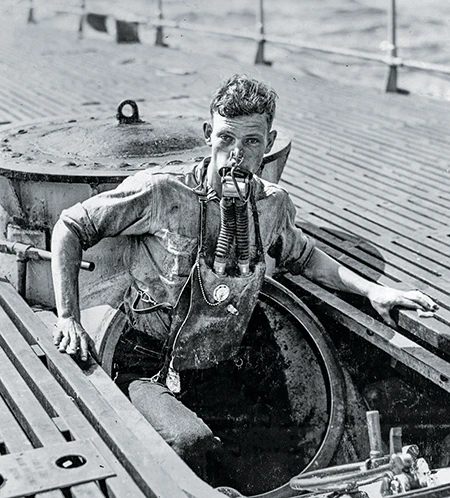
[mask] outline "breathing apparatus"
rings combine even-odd
[[[208,194],[200,197],[200,221],[197,257],[173,311],[168,338],[163,351],[164,363],[160,371],[153,377],[151,381],[165,383],[172,392],[179,393],[181,389],[181,378],[179,372],[185,370],[210,368],[223,361],[233,359],[238,353],[265,278],[265,262],[253,185],[253,174],[242,167],[244,155],[241,151],[235,150],[230,154],[226,166],[218,170],[222,180],[222,197],[220,202],[221,224],[212,267],[206,261],[206,216],[208,205]],[[251,208],[254,226],[255,248],[250,267],[249,226],[249,212]],[[233,268],[227,265],[232,248],[235,243],[238,264]]]
[[[219,235],[216,247],[213,268],[218,275],[225,275],[227,259],[234,241],[236,241],[237,264],[240,275],[245,276],[250,274],[249,226],[248,213],[248,202],[251,194],[253,173],[241,167],[244,160],[244,152],[236,149],[230,153],[227,166],[220,168],[219,172],[222,182],[222,197],[220,202],[221,222]]]

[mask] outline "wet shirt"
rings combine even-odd
[[[220,204],[213,191],[207,191],[205,180],[208,159],[193,166],[167,167],[157,170],[146,170],[129,177],[116,188],[99,194],[62,212],[61,219],[77,236],[85,250],[106,237],[124,236],[125,252],[125,263],[137,287],[148,294],[156,304],[165,302],[175,306],[178,297],[196,259],[200,222],[200,196],[208,194],[209,200],[206,211],[206,238],[207,256],[211,265],[220,226]],[[296,274],[301,272],[312,253],[313,243],[295,224],[295,208],[287,193],[283,188],[255,177],[255,195],[260,224],[260,231],[265,253],[275,259],[277,266]],[[250,256],[254,257],[256,251],[254,225],[249,207]]]

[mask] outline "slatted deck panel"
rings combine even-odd
[[[290,191],[298,212],[298,223],[328,252],[360,274],[388,285],[421,289],[437,301],[441,308],[434,318],[418,318],[414,312],[400,313],[400,325],[444,352],[449,354],[450,232],[449,220],[450,208],[450,136],[450,103],[422,100],[414,97],[380,96],[371,91],[352,95],[348,89],[337,89],[328,84],[320,87],[320,94],[307,99],[301,104],[283,113],[281,121],[293,131],[293,150],[283,177],[283,183]]]
[[[388,95],[374,89],[355,87],[277,72],[275,68],[243,66],[230,60],[143,45],[116,45],[113,40],[86,39],[78,42],[75,32],[57,31],[36,26],[23,26],[14,30],[3,24],[0,31],[0,122],[13,123],[59,115],[71,118],[77,114],[97,115],[107,111],[113,118],[117,104],[127,97],[139,101],[144,119],[151,121],[151,112],[163,110],[198,113],[206,118],[209,100],[213,89],[233,72],[245,72],[262,78],[274,86],[280,95],[277,124],[288,130],[293,140],[292,152],[281,183],[291,194],[297,209],[299,225],[318,241],[319,246],[357,272],[387,285],[423,289],[439,303],[440,311],[433,318],[419,318],[415,312],[400,312],[399,324],[405,333],[422,338],[438,355],[450,354],[450,228],[449,224],[450,204],[450,103],[425,99],[418,96]],[[398,349],[401,361],[416,367],[416,358],[411,364],[411,347],[392,342],[393,331],[379,324],[367,335],[364,320],[374,321],[369,317],[360,317],[357,310],[341,299],[301,278],[295,278],[300,292],[324,303],[324,311],[382,347]],[[444,363],[443,370],[432,377],[436,383],[450,389]]]
[[[24,457],[35,448],[45,448],[61,444],[69,440],[82,440],[91,439],[98,444],[113,472],[114,477],[108,478],[106,486],[115,494],[123,493],[126,497],[129,489],[133,489],[137,496],[144,496],[133,482],[108,448],[102,443],[94,429],[74,406],[70,398],[61,388],[47,369],[36,352],[43,353],[37,345],[33,350],[19,332],[14,322],[2,306],[0,310],[1,329],[0,370],[0,396],[1,419],[0,423],[2,438],[3,454],[14,454],[24,452]],[[73,496],[85,497],[90,496],[99,498],[104,496],[99,483],[89,482],[70,486]],[[54,489],[38,495],[45,497],[64,497],[62,490]],[[23,485],[34,476],[27,476],[23,472]],[[2,471],[3,477],[8,481],[13,477]],[[3,289],[2,298],[6,295],[8,289]],[[0,456],[0,468],[4,464]]]

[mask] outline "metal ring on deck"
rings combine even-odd
[[[116,116],[120,124],[134,124],[143,122],[139,116],[139,110],[136,102],[132,100],[128,99],[121,102],[118,107],[117,111]],[[123,108],[128,104],[132,109],[132,116],[126,116],[123,112]]]

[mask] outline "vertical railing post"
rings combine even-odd
[[[26,251],[18,251],[16,260],[17,266],[17,291],[24,299],[26,298],[27,284],[27,269],[28,259]]]
[[[84,30],[84,22],[86,15],[87,6],[86,5],[86,0],[81,0],[81,12],[79,21],[78,34],[78,38],[81,39],[83,38]]]
[[[166,47],[168,46],[164,41],[163,25],[157,25],[156,30],[156,34],[155,45],[158,46],[162,47]],[[157,5],[157,12],[158,20],[161,21],[163,20],[163,15],[162,0],[158,0]]]
[[[28,17],[27,22],[30,23],[36,23],[36,21],[34,15],[34,0],[30,0],[29,4],[30,2]]]
[[[389,54],[391,58],[397,58],[396,31],[396,0],[389,0],[388,19],[388,34],[389,50]],[[397,92],[398,90],[397,84],[398,68],[396,63],[393,60],[389,66],[387,83],[386,90],[388,92]]]
[[[264,10],[264,5],[263,0],[259,0],[259,7],[257,27],[258,33],[258,43],[257,50],[255,58],[255,64],[260,64],[269,65],[273,64],[269,61],[265,60],[265,56],[264,52],[266,40],[265,37]]]

